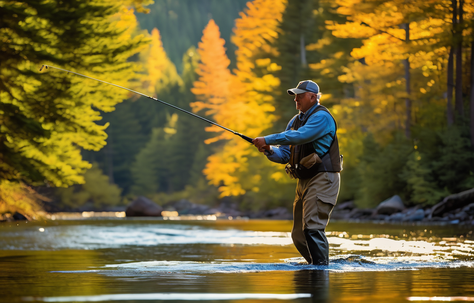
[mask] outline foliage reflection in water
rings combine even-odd
[[[433,226],[331,223],[328,229],[328,237],[331,248],[331,264],[327,267],[305,265],[292,245],[289,233],[291,221],[178,221],[113,219],[95,220],[57,221],[0,225],[0,293],[5,294],[0,302],[28,301],[53,302],[125,301],[131,302],[141,300],[230,301],[291,300],[297,302],[328,302],[362,300],[397,302],[419,297],[430,298],[435,294],[442,297],[474,297],[474,292],[470,286],[474,278],[474,244],[471,226]]]

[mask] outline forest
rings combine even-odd
[[[353,200],[359,208],[371,208],[397,193],[407,205],[433,205],[447,195],[474,188],[474,0],[436,0],[422,1],[388,0],[235,0],[109,0],[69,1],[47,0],[42,1],[0,1],[0,165],[0,213],[20,212],[32,217],[48,205],[65,210],[76,210],[85,205],[106,209],[126,205],[138,196],[145,196],[159,204],[186,199],[198,204],[215,205],[224,199],[230,199],[242,209],[257,210],[281,206],[291,208],[296,183],[285,174],[283,165],[270,162],[251,144],[228,132],[129,91],[53,69],[38,71],[43,64],[60,67],[135,90],[195,113],[252,138],[283,131],[291,118],[297,113],[293,99],[285,92],[302,80],[311,79],[321,87],[321,103],[330,109],[337,121],[339,142],[344,161],[339,201]]]

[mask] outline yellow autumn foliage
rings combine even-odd
[[[203,33],[203,37],[198,50],[201,57],[201,63],[197,72],[200,77],[196,82],[192,91],[198,98],[198,102],[192,104],[195,110],[205,109],[205,113],[212,116],[217,123],[253,138],[262,134],[265,130],[270,128],[273,122],[274,100],[270,93],[274,90],[278,89],[279,79],[272,75],[273,71],[279,70],[278,65],[271,61],[271,57],[277,55],[277,51],[270,44],[278,37],[277,28],[286,5],[286,1],[257,0],[248,3],[246,8],[237,20],[232,41],[238,48],[236,52],[237,66],[232,75],[228,69],[229,61],[225,55],[224,40],[220,38],[217,26],[212,19]],[[213,126],[206,130],[220,134],[207,142],[209,143],[224,140],[215,153],[209,157],[204,172],[210,183],[218,186],[222,196],[233,196],[242,195],[249,191],[258,191],[262,178],[255,174],[257,167],[249,163],[257,162],[268,170],[275,170],[275,166],[269,163],[258,153],[253,145],[230,133]],[[268,176],[272,176],[274,171],[268,172]]]
[[[175,66],[168,57],[163,47],[160,33],[158,29],[154,28],[151,33],[151,42],[147,50],[141,53],[142,59],[144,62],[146,76],[143,83],[144,87],[150,94],[154,95],[166,88],[175,85],[182,85],[182,81],[177,71]]]

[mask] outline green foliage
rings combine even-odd
[[[201,175],[199,179],[194,180],[193,185],[187,185],[184,190],[178,191],[172,193],[160,192],[150,196],[152,200],[161,205],[171,202],[175,202],[184,199],[188,200],[193,203],[211,206],[217,206],[219,199],[219,193],[216,186],[210,186],[205,178]]]
[[[65,206],[71,209],[75,209],[80,207],[89,202],[93,203],[95,208],[100,209],[106,207],[121,205],[121,191],[115,184],[111,184],[108,177],[98,168],[97,164],[95,164],[84,174],[85,182],[83,185],[73,186],[66,188],[56,188],[56,196],[58,197],[60,206]]]
[[[228,187],[240,189],[232,192],[242,208],[254,210],[279,206],[291,207],[295,183],[284,174],[283,168],[270,163],[255,151],[238,144],[223,151],[227,143],[208,145],[203,143],[210,136],[205,131],[206,123],[154,101],[112,87],[55,70],[39,73],[38,68],[43,64],[55,65],[141,91],[187,110],[196,99],[190,90],[197,78],[196,71],[200,59],[196,46],[209,19],[215,20],[226,43],[226,55],[231,61],[232,77],[238,79],[228,94],[232,96],[224,125],[254,135],[272,126],[275,131],[281,131],[295,112],[294,103],[285,91],[305,79],[313,79],[319,84],[323,93],[322,101],[337,118],[341,150],[345,157],[339,201],[355,199],[359,207],[371,207],[397,193],[409,204],[433,205],[447,195],[474,187],[474,155],[469,138],[468,123],[458,116],[456,126],[446,127],[446,62],[452,38],[449,4],[435,0],[436,5],[395,0],[361,3],[356,0],[314,0],[278,2],[282,19],[267,13],[277,2],[253,0],[242,14],[248,0],[154,0],[111,0],[71,1],[45,0],[45,1],[0,1],[0,152],[0,212],[21,210],[30,215],[39,208],[35,194],[26,184],[69,187],[57,191],[64,205],[75,208],[93,201],[98,208],[120,203],[120,187],[123,196],[146,195],[162,203],[184,198],[196,203],[212,205],[219,199],[216,186],[208,185],[202,171],[213,165],[214,174],[231,176]],[[131,7],[143,13],[148,5],[150,14],[138,16],[142,27],[151,31],[151,35],[141,33]],[[408,140],[400,134],[405,127],[405,121],[411,121],[411,136]],[[406,41],[405,30],[399,26],[410,20],[410,40]],[[471,35],[473,22],[465,21],[463,34]],[[466,5],[465,20],[472,20],[472,6]],[[408,58],[410,70],[405,74],[403,62]],[[463,65],[464,80],[472,72]],[[239,12],[241,24],[232,32]],[[465,36],[465,47],[473,37]],[[412,101],[409,109],[405,102],[408,97]],[[91,170],[90,162],[99,162]]]
[[[408,193],[411,203],[425,205],[432,205],[438,203],[441,199],[450,193],[444,188],[439,188],[437,183],[434,179],[433,172],[430,165],[427,163],[423,163],[421,153],[417,151],[413,151],[409,156],[408,160],[404,169],[400,176],[404,180],[406,180],[408,188],[407,195]]]
[[[66,186],[84,182],[83,175],[91,165],[81,158],[80,149],[98,150],[104,146],[106,137],[105,127],[96,123],[101,118],[98,110],[109,111],[126,96],[126,92],[112,92],[108,86],[53,70],[42,74],[37,71],[42,64],[50,64],[87,74],[93,73],[112,82],[125,85],[134,75],[135,63],[126,61],[148,42],[145,36],[135,33],[136,23],[129,11],[121,7],[121,2],[105,0],[65,2],[50,0],[37,2],[25,1],[1,2],[0,41],[2,48],[0,52],[0,89],[0,180],[23,180],[36,185],[47,183],[56,186]]]
[[[40,201],[46,202],[50,200],[42,196],[37,193],[30,187],[23,183],[14,182],[10,182],[6,180],[0,180],[0,215],[6,213],[14,214],[17,212],[25,216],[29,219],[38,219],[42,208]]]
[[[440,143],[437,152],[437,158],[433,162],[433,171],[436,175],[440,186],[448,189],[450,193],[456,193],[474,187],[474,174],[473,176],[474,153],[471,147],[467,125],[460,124],[447,128],[439,133]]]
[[[168,172],[166,162],[168,151],[166,147],[169,139],[162,129],[154,129],[150,140],[142,150],[137,154],[136,161],[131,168],[133,183],[131,190],[131,194],[142,195],[149,195],[161,191],[167,191],[168,187]]]
[[[360,188],[356,195],[355,203],[360,207],[367,208],[375,207],[384,200],[396,194],[400,195],[404,199],[405,197],[406,182],[398,177],[402,172],[412,148],[409,141],[403,138],[401,134],[395,134],[394,140],[387,145],[382,147],[375,140],[372,134],[369,133],[363,140],[363,151],[358,168],[360,179]]]
[[[248,0],[154,0],[154,4],[150,5],[150,13],[145,15],[138,16],[141,26],[151,32],[152,28],[158,28],[162,34],[164,47],[171,60],[178,68],[181,72],[183,68],[181,59],[182,55],[191,47],[197,45],[201,38],[203,30],[211,18],[214,19],[221,30],[222,36],[226,41],[230,41],[230,37],[234,26],[234,21],[245,6]],[[236,49],[234,45],[228,44],[227,55],[233,62],[235,58],[234,53]]]
[[[104,114],[104,122],[110,124],[106,130],[107,134],[107,146],[99,152],[83,151],[84,158],[90,162],[97,162],[102,170],[106,172],[112,182],[116,184],[122,189],[124,194],[129,192],[132,179],[130,168],[137,154],[145,144],[147,137],[144,133],[138,119],[135,109],[138,105],[137,102],[151,102],[145,99],[136,101],[127,100],[117,105],[114,112]]]

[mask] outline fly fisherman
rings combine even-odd
[[[325,234],[325,230],[338,196],[340,184],[340,172],[342,168],[342,156],[340,156],[336,131],[336,121],[325,107],[318,103],[321,95],[318,85],[309,79],[298,83],[297,87],[287,90],[288,94],[293,95],[299,114],[292,118],[284,132],[256,138],[252,141],[260,152],[264,153],[270,161],[286,164],[285,171],[293,178],[297,179],[296,195],[293,207],[293,219],[292,240],[297,249],[309,264],[322,265],[329,265],[329,245]]]

